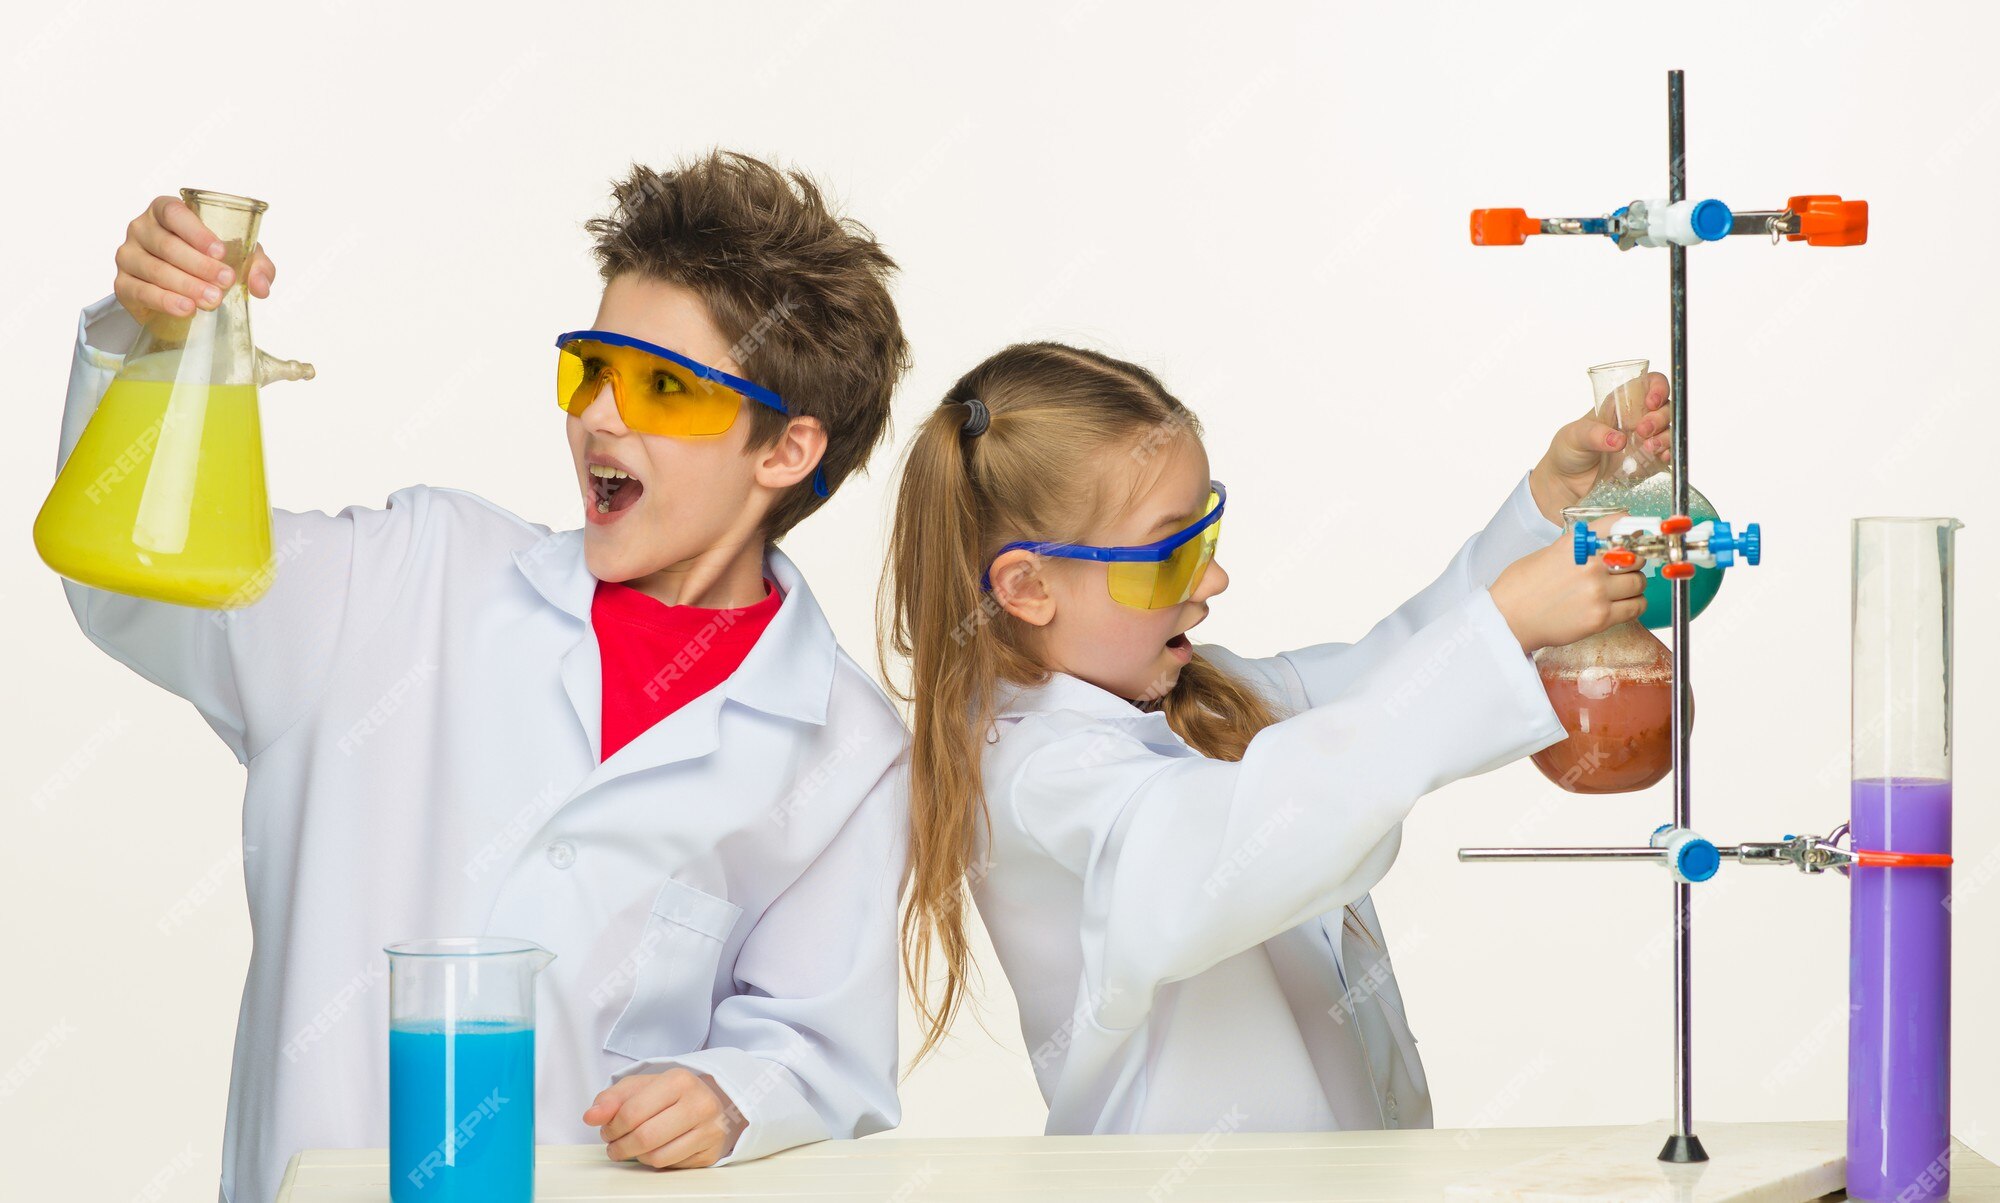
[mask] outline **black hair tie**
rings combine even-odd
[[[983,402],[976,397],[965,399],[962,403],[968,407],[969,413],[961,428],[961,433],[968,437],[978,437],[988,429],[990,422],[990,412]]]

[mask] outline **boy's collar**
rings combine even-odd
[[[722,688],[728,698],[769,714],[816,724],[825,724],[838,652],[830,625],[796,566],[776,547],[766,547],[764,575],[775,581],[785,597],[763,634]],[[588,626],[597,580],[589,571],[584,557],[584,531],[574,529],[551,533],[533,545],[515,552],[513,558],[525,577],[548,602]]]

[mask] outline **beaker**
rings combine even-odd
[[[1598,365],[1588,369],[1596,417],[1628,435],[1624,447],[1603,454],[1597,483],[1579,506],[1621,510],[1633,517],[1669,517],[1675,513],[1669,460],[1647,453],[1635,429],[1646,414],[1644,382],[1650,362],[1635,359]],[[1650,630],[1666,629],[1672,626],[1672,583],[1658,573],[1657,564],[1644,565],[1646,609],[1639,621]],[[1725,574],[1719,567],[1698,566],[1689,582],[1690,619],[1701,613],[1715,596]],[[1688,490],[1688,516],[1697,524],[1718,519],[1717,513],[1707,498],[1691,485]]]
[[[311,379],[312,366],[266,356],[251,344],[247,278],[265,202],[184,188],[182,198],[225,248],[223,258],[235,275],[216,308],[182,316],[159,312],[147,320],[61,470],[34,524],[34,542],[43,560],[59,574],[89,586],[186,605],[223,609],[251,604],[268,588],[274,567],[258,408],[258,386],[278,379]]]
[[[1549,780],[1568,791],[1585,794],[1619,793],[1642,789],[1662,779],[1672,766],[1673,732],[1672,710],[1673,668],[1670,650],[1638,621],[1627,621],[1570,644],[1538,650],[1533,659],[1551,704],[1568,735],[1565,739],[1531,755],[1532,762]],[[1578,506],[1563,511],[1566,527],[1619,514],[1617,509]]]
[[[554,955],[529,941],[493,937],[415,939],[386,946],[390,964],[389,1097],[391,1198],[397,1203],[530,1203],[534,1183],[535,983]]]
[[[1851,1200],[1912,1202],[1947,1198],[1949,1187],[1949,1095],[1950,951],[1952,870],[1948,867],[1854,867],[1850,869],[1851,900],[1847,1142],[1847,1193]],[[1862,518],[1853,523],[1851,840],[1854,848],[1950,854],[1952,815],[1951,721],[1953,657],[1954,532],[1963,525],[1953,518]]]
[[[1637,484],[1664,470],[1667,463],[1644,448],[1644,440],[1635,432],[1647,413],[1645,406],[1648,359],[1630,359],[1592,366],[1587,371],[1592,390],[1595,417],[1626,435],[1623,447],[1604,453],[1599,475],[1599,484]]]

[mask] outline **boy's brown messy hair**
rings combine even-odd
[[[893,388],[909,363],[908,347],[886,281],[897,268],[865,226],[831,212],[820,188],[804,173],[785,172],[746,154],[714,151],[661,172],[639,165],[613,187],[614,211],[587,223],[603,280],[630,272],[686,287],[702,298],[745,377],[781,395],[793,415],[817,417],[829,435],[821,466],[829,494],[864,463],[886,432]],[[824,502],[808,479],[779,497],[766,521],[766,537],[775,541]],[[752,446],[767,446],[779,439],[789,419],[766,406],[750,405]]]

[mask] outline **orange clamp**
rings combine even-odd
[[[1601,558],[1607,566],[1615,568],[1629,568],[1637,563],[1637,555],[1629,549],[1615,548],[1601,553]]]
[[[1677,515],[1663,518],[1658,528],[1663,535],[1683,534],[1691,530],[1693,523],[1691,518],[1685,515]]]
[[[1801,195],[1788,198],[1787,209],[1799,215],[1799,232],[1786,235],[1787,240],[1806,240],[1810,246],[1848,246],[1866,244],[1868,222],[1868,203],[1863,200],[1844,201],[1837,195]]]
[[[1691,578],[1695,573],[1695,565],[1691,562],[1682,560],[1669,562],[1662,565],[1660,571],[1662,577],[1669,580],[1679,580]]]
[[[1928,853],[1912,853],[1857,849],[1851,851],[1855,864],[1868,867],[1950,867],[1954,860],[1950,854]]]
[[[1514,208],[1472,210],[1470,220],[1470,235],[1472,243],[1479,246],[1521,246],[1530,235],[1540,234],[1540,220],[1528,217],[1524,209]]]

